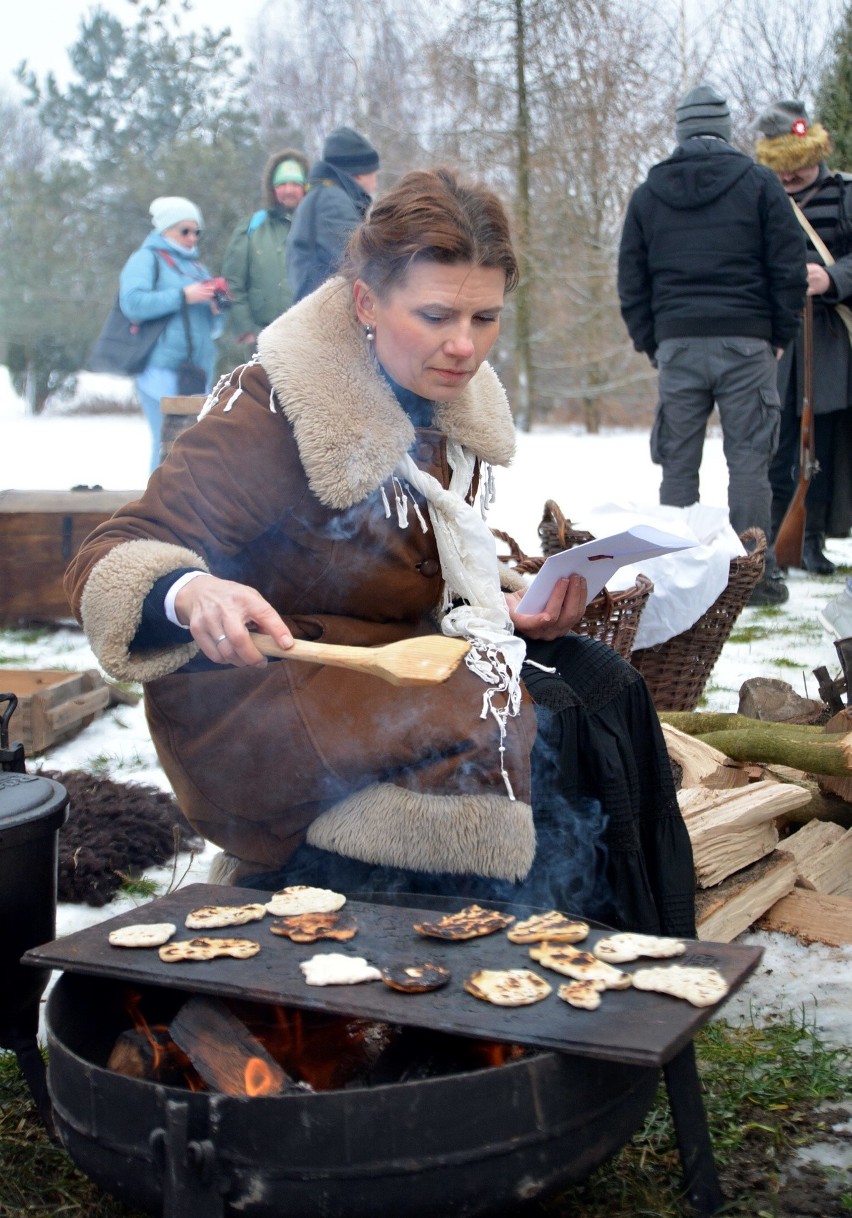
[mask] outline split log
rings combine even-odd
[[[749,721],[752,729],[720,731],[702,734],[699,738],[719,749],[729,757],[743,761],[779,762],[812,773],[839,776],[852,776],[852,732],[827,734],[818,729],[816,735],[800,736],[814,729]]]
[[[698,938],[705,941],[730,942],[750,927],[768,910],[794,889],[796,876],[796,865],[792,857],[780,851],[775,852],[730,877],[712,889],[696,893],[696,914]]]
[[[774,850],[780,838],[774,819],[787,811],[810,801],[810,795],[798,787],[764,780],[735,790],[712,791],[702,787],[679,791],[678,800],[692,844],[696,879],[700,889],[713,886]]]
[[[852,829],[844,833],[840,826],[826,822],[814,821],[783,841],[781,848],[792,853],[796,859],[798,872],[797,886],[816,891],[828,895],[839,895],[852,897]]]
[[[219,1000],[195,996],[183,1004],[169,1025],[169,1030],[174,1041],[185,1052],[204,1081],[213,1089],[232,1096],[267,1095],[281,1094],[289,1080],[284,1071],[241,1021]]]
[[[681,768],[681,784],[683,788],[704,787],[711,789],[727,789],[746,785],[750,778],[741,764],[730,759],[717,749],[664,722],[662,728],[668,754]]]
[[[844,896],[835,896],[795,887],[790,893],[779,900],[759,919],[756,925],[760,929],[793,935],[805,945],[816,942],[837,947],[852,943],[852,898]]]

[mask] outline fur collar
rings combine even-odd
[[[258,356],[293,430],[311,490],[325,506],[340,510],[359,502],[390,477],[400,459],[416,439],[413,425],[374,366],[363,331],[356,318],[348,284],[340,277],[331,280],[273,322],[258,337]],[[507,465],[515,452],[515,430],[505,392],[492,368],[485,362],[459,398],[438,408],[435,422],[441,430],[488,464]]]

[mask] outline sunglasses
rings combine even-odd
[[[194,236],[198,238],[202,235],[203,230],[199,228],[183,227],[178,230],[181,237]]]

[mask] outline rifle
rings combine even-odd
[[[799,481],[774,540],[774,551],[778,565],[784,567],[797,567],[801,565],[804,541],[806,514],[805,501],[812,478],[819,468],[815,458],[812,394],[812,363],[813,311],[812,297],[806,296],[803,326],[803,397],[799,447]]]

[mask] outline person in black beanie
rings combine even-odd
[[[760,134],[755,147],[756,160],[772,169],[811,230],[807,235],[808,294],[813,297],[812,399],[815,451],[818,467],[808,487],[802,568],[816,575],[832,575],[836,568],[824,551],[826,535],[846,537],[852,524],[852,357],[849,334],[836,307],[852,297],[852,176],[828,169],[826,159],[833,151],[829,134],[819,122],[812,122],[801,100],[779,100],[762,113],[755,125]],[[799,478],[799,437],[803,390],[803,344],[801,335],[786,350],[777,372],[782,406],[780,442],[769,473],[772,489],[772,528],[779,529]]]
[[[364,217],[377,186],[379,155],[366,137],[346,126],[333,129],[324,142],[322,159],[312,166],[308,180],[308,193],[294,216],[288,248],[288,268],[294,304],[311,293],[338,270],[350,235]]]
[[[654,166],[630,199],[621,240],[618,268],[618,287],[622,315],[636,349],[645,353],[659,370],[659,400],[651,437],[651,459],[662,467],[660,503],[686,508],[699,500],[699,475],[706,424],[715,404],[718,408],[729,475],[728,504],[731,523],[738,534],[757,526],[770,536],[769,466],[777,444],[780,415],[776,360],[795,337],[806,290],[805,240],[775,175],[730,145],[731,120],[727,102],[705,83],[688,92],[676,107],[676,149],[670,158]],[[784,603],[789,595],[769,547],[765,573],[750,597],[753,604]]]

